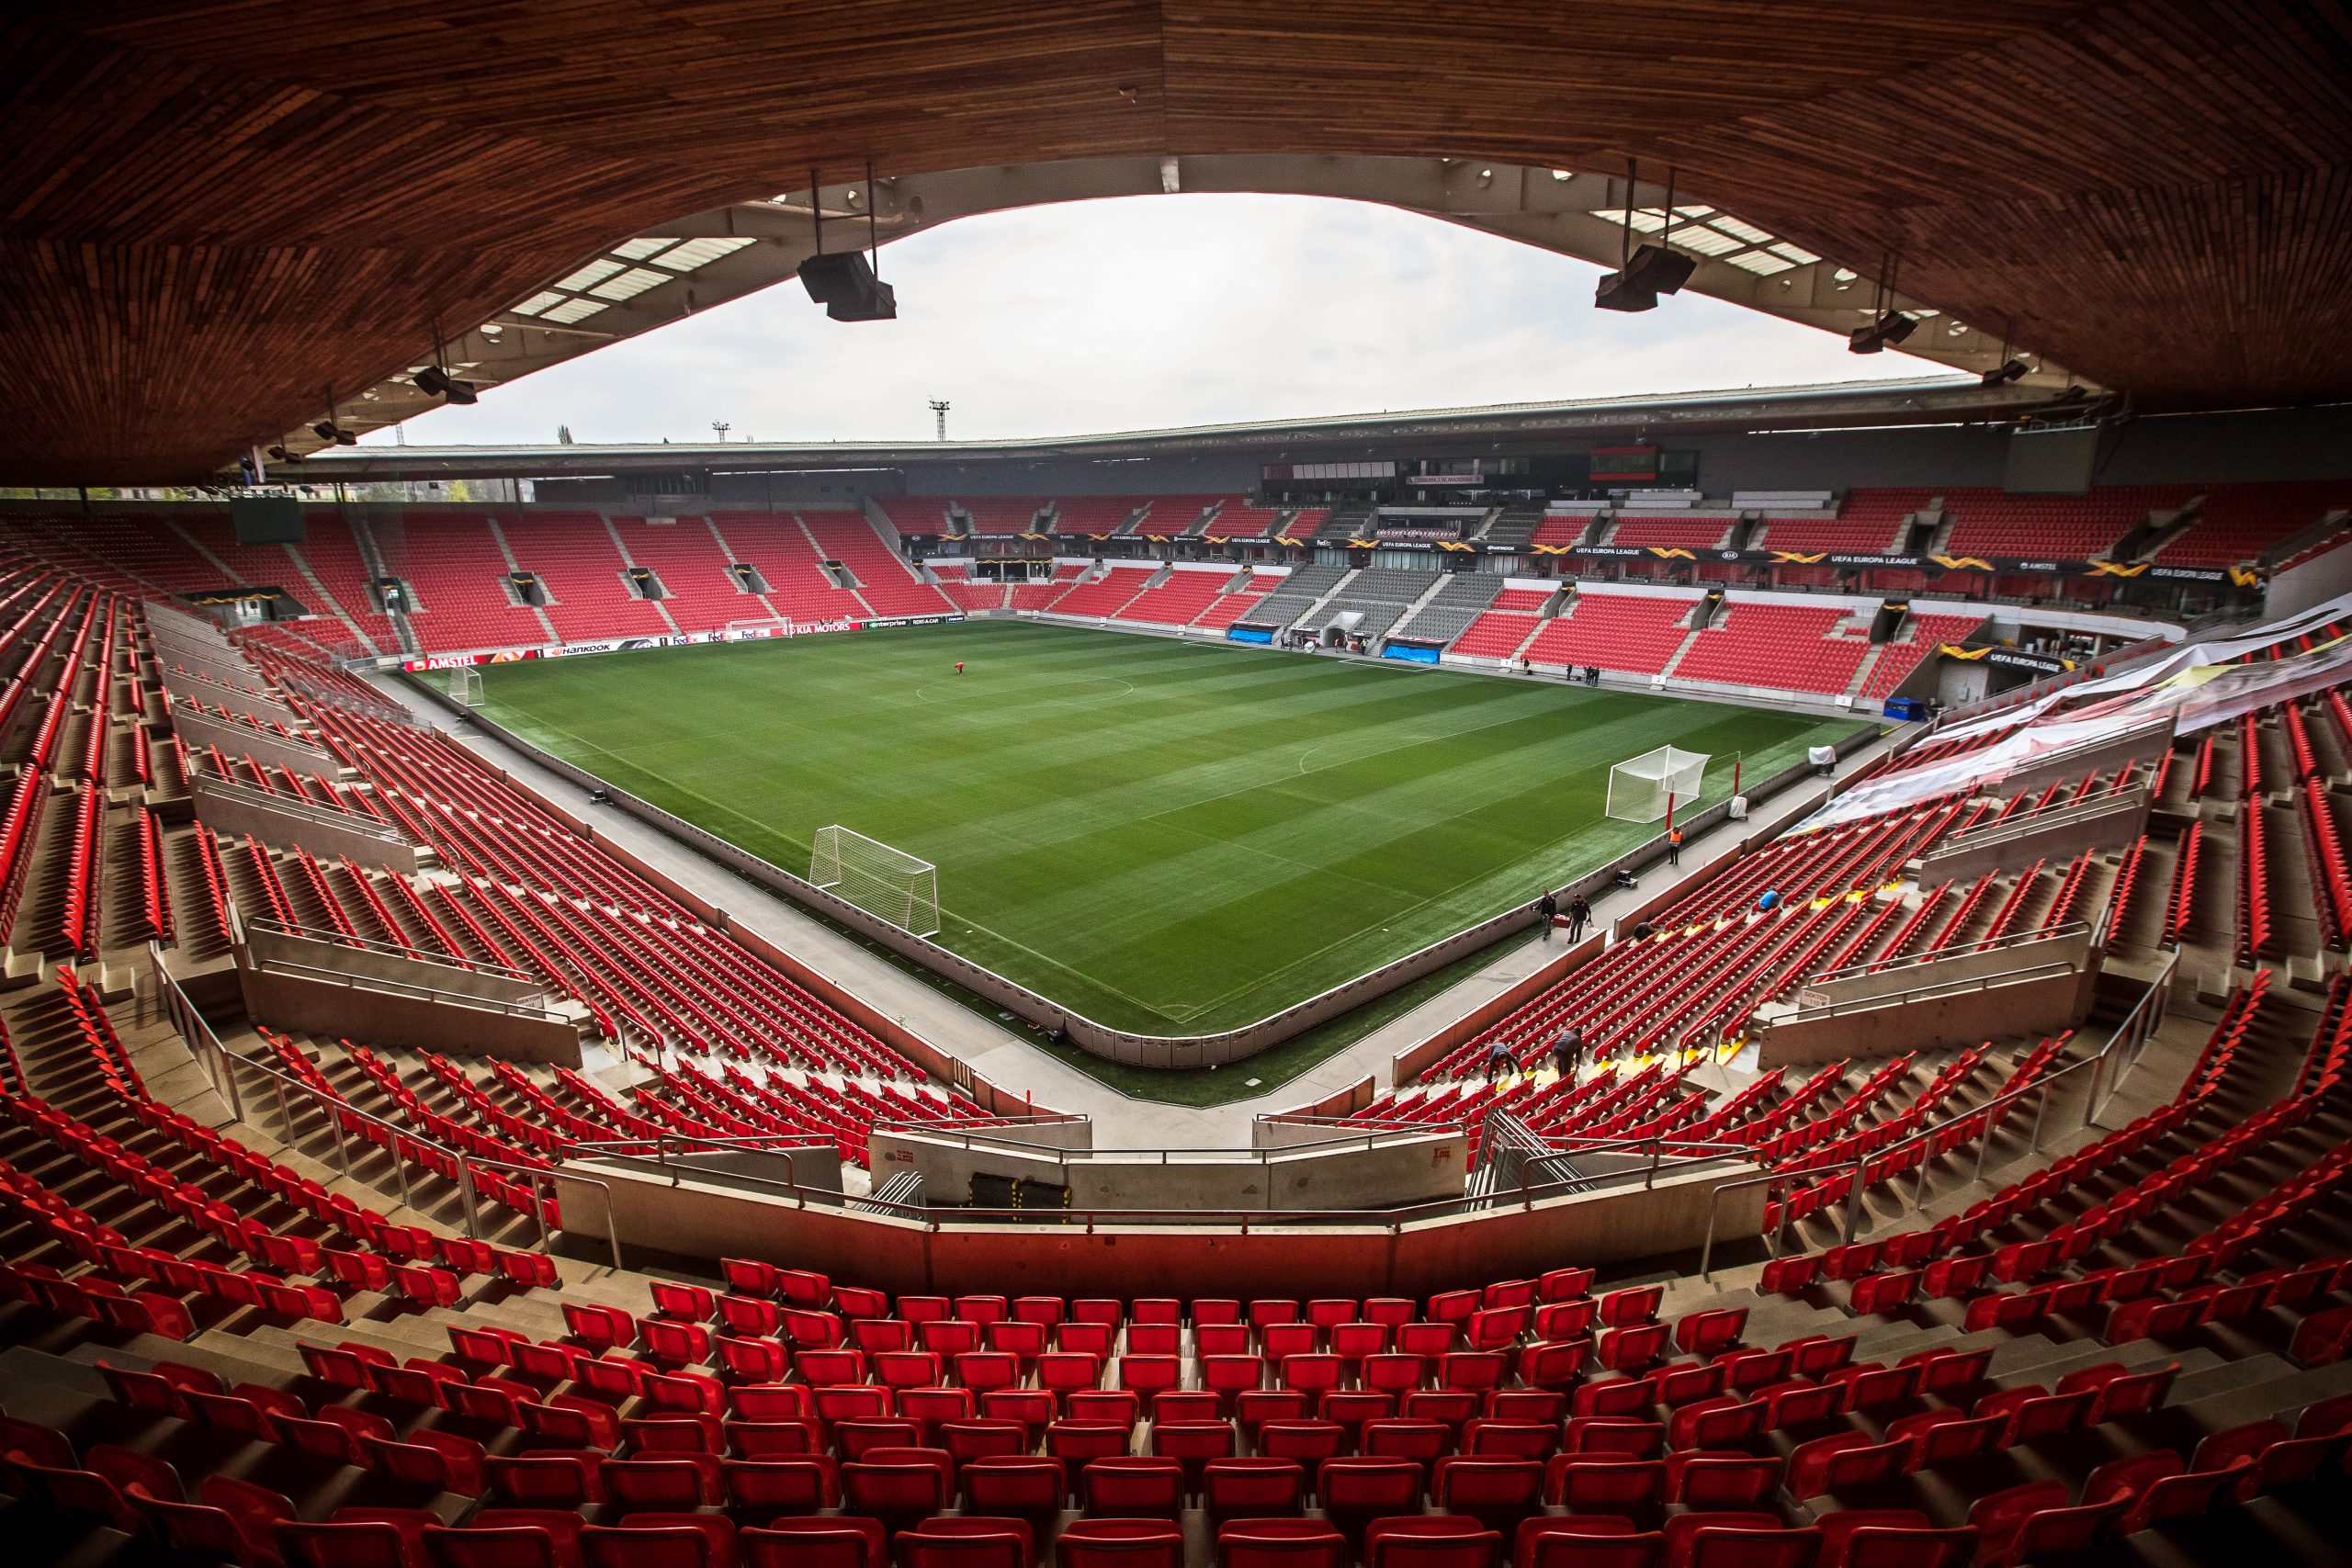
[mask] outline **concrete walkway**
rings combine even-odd
[[[1036,1048],[1026,1037],[962,1005],[773,892],[736,875],[658,829],[611,807],[590,804],[587,792],[388,676],[367,676],[387,697],[569,812],[725,911],[729,923],[753,931],[1011,1092],[1029,1094],[1040,1107],[1092,1117],[1096,1148],[1247,1147],[1250,1118],[1306,1104],[1371,1076],[1378,1091],[1388,1088],[1395,1055],[1494,998],[1543,965],[1559,942],[1530,942],[1500,955],[1471,976],[1276,1089],[1221,1106],[1198,1108],[1134,1099]],[[1809,781],[1775,796],[1749,822],[1726,822],[1685,842],[1679,870],[1649,869],[1635,888],[1607,893],[1592,902],[1600,930],[1657,894],[1669,875],[1690,877],[1733,852],[1765,822],[1794,821],[1827,795],[1828,784]],[[1907,727],[1900,727],[1844,759],[1838,774],[1848,776],[1882,754]],[[1250,1077],[1247,1062],[1222,1070]]]

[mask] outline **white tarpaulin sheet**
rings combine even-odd
[[[2065,687],[2021,708],[2012,708],[1940,731],[1934,739],[1939,742],[1968,739],[2032,720],[2061,703],[2076,712],[2075,705],[2112,694],[2142,692],[2171,677],[2203,667],[2231,665],[2247,652],[2256,652],[2352,615],[2352,594],[2346,594],[2295,615],[2234,636],[2188,641],[2110,675]]]
[[[2352,681],[2352,637],[2340,638],[2283,659],[2242,665],[2233,661],[2352,613],[2352,594],[2240,637],[2188,644],[2107,677],[2066,688],[2021,711],[2008,711],[1933,737],[1932,743],[1971,739],[2014,728],[2016,732],[1951,761],[1863,784],[1839,796],[1791,830],[1801,833],[1901,809],[1963,788],[1994,785],[2014,772],[2070,750],[2109,741],[2140,728],[2168,727],[2177,735],[2197,734],[2265,708]],[[2063,715],[2049,710],[2061,702],[2069,705]]]

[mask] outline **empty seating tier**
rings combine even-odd
[[[1847,610],[1738,601],[1728,606],[1720,624],[1699,633],[1673,673],[1679,679],[1716,682],[1833,695],[1845,694],[1870,647],[1866,629],[1845,636],[1831,635],[1834,628],[1848,617]]]
[[[1688,621],[1698,600],[1690,595],[1657,595],[1589,592],[1578,593],[1562,615],[1546,622],[1523,656],[1532,663],[1597,667],[1620,672],[1655,674],[1662,671],[1689,634]]]
[[[888,547],[862,515],[854,513],[810,511],[797,514],[824,558],[838,560],[852,573],[857,584],[856,593],[875,615],[884,617],[937,615],[954,608],[937,590],[919,581],[907,562]]]

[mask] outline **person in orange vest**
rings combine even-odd
[[[1678,866],[1679,852],[1683,840],[1682,830],[1678,827],[1669,830],[1668,837],[1669,867]]]

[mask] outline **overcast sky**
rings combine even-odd
[[[1856,357],[1831,335],[1688,293],[1639,316],[1596,310],[1590,302],[1599,267],[1387,207],[1320,197],[1193,195],[1120,198],[983,215],[944,225],[885,248],[880,270],[899,289],[899,321],[838,324],[790,281],[484,393],[475,407],[439,409],[408,423],[413,445],[546,443],[566,423],[580,443],[711,439],[711,421],[729,421],[733,440],[908,439],[932,434],[931,398],[951,400],[950,434],[967,438],[1035,436],[1461,405],[1918,376],[1938,368],[1896,352]]]

